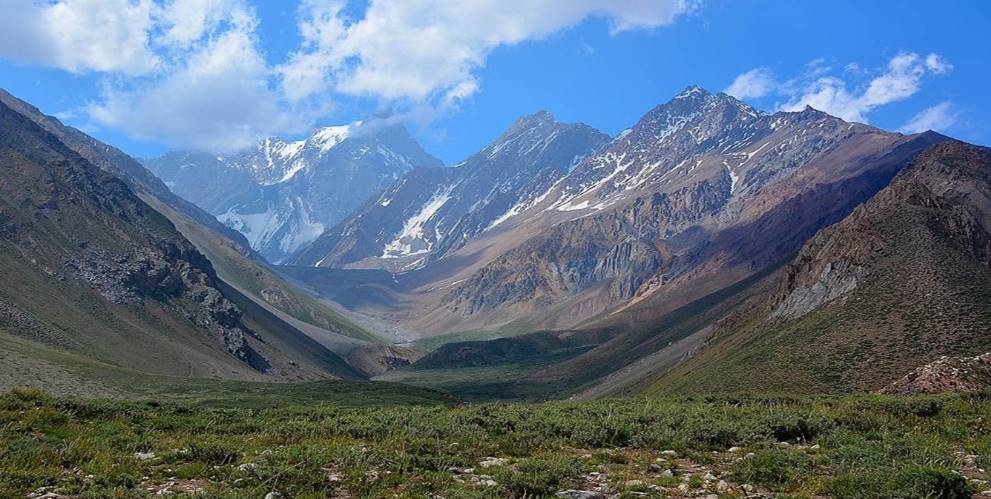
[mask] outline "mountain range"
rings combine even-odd
[[[319,128],[304,140],[288,141],[277,138],[264,138],[256,147],[223,156],[191,151],[176,152],[142,162],[148,169],[160,178],[177,194],[191,201],[217,217],[221,222],[244,235],[252,247],[271,262],[278,263],[343,219],[368,198],[388,186],[400,176],[415,167],[440,166],[441,162],[424,152],[402,126],[360,122],[349,125]]]
[[[843,120],[814,109],[766,113],[725,94],[690,86],[613,138],[582,123],[563,123],[544,110],[518,119],[490,144],[453,166],[444,166],[422,149],[403,127],[373,121],[318,129],[301,141],[264,138],[256,147],[224,156],[180,151],[140,163],[2,93],[5,185],[0,227],[5,232],[3,279],[22,284],[3,293],[5,339],[129,368],[140,367],[139,352],[160,352],[148,371],[177,375],[165,365],[182,356],[186,376],[258,379],[370,378],[443,388],[469,398],[601,397],[620,394],[757,391],[838,392],[880,390],[943,356],[970,360],[991,350],[991,281],[991,156],[988,151],[932,132],[906,135]],[[73,304],[64,315],[45,312],[49,301],[23,286]]]

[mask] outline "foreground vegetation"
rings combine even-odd
[[[983,470],[991,469],[991,394],[897,399],[869,396],[812,399],[787,397],[643,399],[573,403],[350,407],[331,405],[229,408],[161,402],[88,401],[52,398],[33,389],[19,389],[0,397],[0,497],[52,494],[87,497],[129,497],[171,493],[217,497],[461,497],[541,497],[570,491],[566,497],[603,497],[575,492],[601,493],[611,497],[666,496],[717,494],[723,497],[774,495],[856,497],[969,497],[988,488]]]

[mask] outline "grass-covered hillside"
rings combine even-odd
[[[596,497],[684,496],[759,497],[782,495],[798,497],[968,497],[988,489],[986,470],[991,469],[991,395],[904,398],[861,396],[848,398],[644,399],[536,404],[420,405],[349,407],[338,405],[297,406],[276,404],[269,408],[222,408],[164,402],[83,401],[51,398],[33,389],[19,389],[0,397],[0,496],[142,497],[168,493],[206,497]]]

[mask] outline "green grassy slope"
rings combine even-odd
[[[591,324],[589,328],[577,331],[543,332],[482,341],[457,341],[441,346],[409,368],[387,373],[382,379],[444,389],[460,396],[475,399],[543,400],[568,397],[601,381],[606,377],[698,332],[721,318],[756,291],[754,285],[778,266],[772,266],[768,270],[649,321],[634,322],[627,317],[614,317],[610,320]],[[637,392],[652,377],[648,366],[629,375],[621,388],[608,390],[610,394]]]
[[[200,405],[231,407],[266,407],[274,405],[331,403],[346,406],[360,406],[380,404],[416,404],[451,403],[456,400],[444,393],[434,390],[382,382],[335,380],[292,382],[251,381],[167,376],[153,374],[98,361],[93,358],[0,332],[0,393],[19,387],[31,387],[64,396],[179,402]]]

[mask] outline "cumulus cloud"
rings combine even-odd
[[[162,43],[183,47],[200,40],[204,35],[217,29],[226,21],[231,20],[235,25],[244,26],[251,22],[251,16],[243,5],[233,0],[173,0],[162,7],[159,20],[164,27],[165,31],[161,39]]]
[[[943,131],[955,124],[960,114],[954,110],[951,101],[945,101],[923,110],[914,116],[904,125],[899,130],[899,132],[906,133],[917,133],[929,130],[939,131]]]
[[[953,67],[941,56],[934,53],[923,56],[916,53],[900,53],[891,59],[881,71],[867,72],[854,62],[843,67],[846,77],[861,76],[867,80],[860,82],[852,81],[829,74],[833,70],[820,59],[813,61],[802,76],[782,82],[774,81],[766,71],[757,69],[739,75],[726,92],[741,98],[757,98],[773,95],[785,102],[777,107],[785,111],[797,111],[809,106],[849,121],[867,123],[870,112],[879,107],[906,99],[919,91],[925,77],[949,72]]]
[[[739,99],[748,99],[764,97],[774,90],[777,84],[774,79],[769,70],[765,68],[756,68],[739,75],[735,78],[732,84],[724,90],[724,93],[735,97]]]
[[[400,116],[425,122],[440,111],[457,107],[481,89],[479,73],[492,49],[544,38],[595,17],[607,20],[612,33],[665,26],[696,7],[697,0],[481,0],[371,0],[360,17],[354,20],[343,15],[346,0],[299,0],[298,27],[303,43],[282,62],[271,63],[260,48],[255,11],[246,0],[0,0],[0,57],[80,73],[104,74],[100,98],[81,109],[94,124],[116,128],[133,136],[162,141],[176,147],[193,147],[219,152],[240,148],[265,135],[302,131],[327,114],[336,99],[356,96],[371,97]]]
[[[892,58],[883,72],[871,79],[863,90],[850,90],[845,80],[833,77],[820,77],[805,87],[802,93],[783,106],[783,110],[799,110],[808,105],[849,121],[867,122],[867,114],[877,107],[903,100],[917,93],[925,75],[945,73],[952,67],[937,54],[933,54],[923,57],[915,53],[902,53]]]
[[[477,0],[470,2],[447,0],[372,0],[362,19],[346,25],[339,17],[339,4],[311,1],[303,4],[304,18],[300,27],[309,44],[281,69],[285,85],[297,99],[333,85],[340,92],[355,95],[368,95],[389,100],[406,99],[420,101],[434,99],[448,103],[468,98],[480,88],[477,73],[492,50],[498,47],[543,38],[577,24],[590,17],[601,17],[608,20],[613,32],[669,25],[680,15],[694,9],[695,2],[688,0],[561,0],[534,2],[523,0]]]
[[[276,92],[269,88],[267,65],[256,49],[248,30],[243,28],[230,30],[213,39],[172,72],[145,85],[124,89],[109,87],[103,90],[103,100],[87,107],[88,114],[99,124],[126,130],[134,136],[163,140],[168,143],[219,152],[242,148],[254,142],[260,136],[294,130],[306,125],[306,117],[291,112]]]
[[[0,0],[0,56],[19,62],[53,67],[77,73],[90,71],[107,72],[118,72],[130,75],[146,74],[159,67],[160,59],[150,46],[147,34],[154,24],[153,17],[156,6],[151,0],[68,0],[54,3],[29,0]]]

